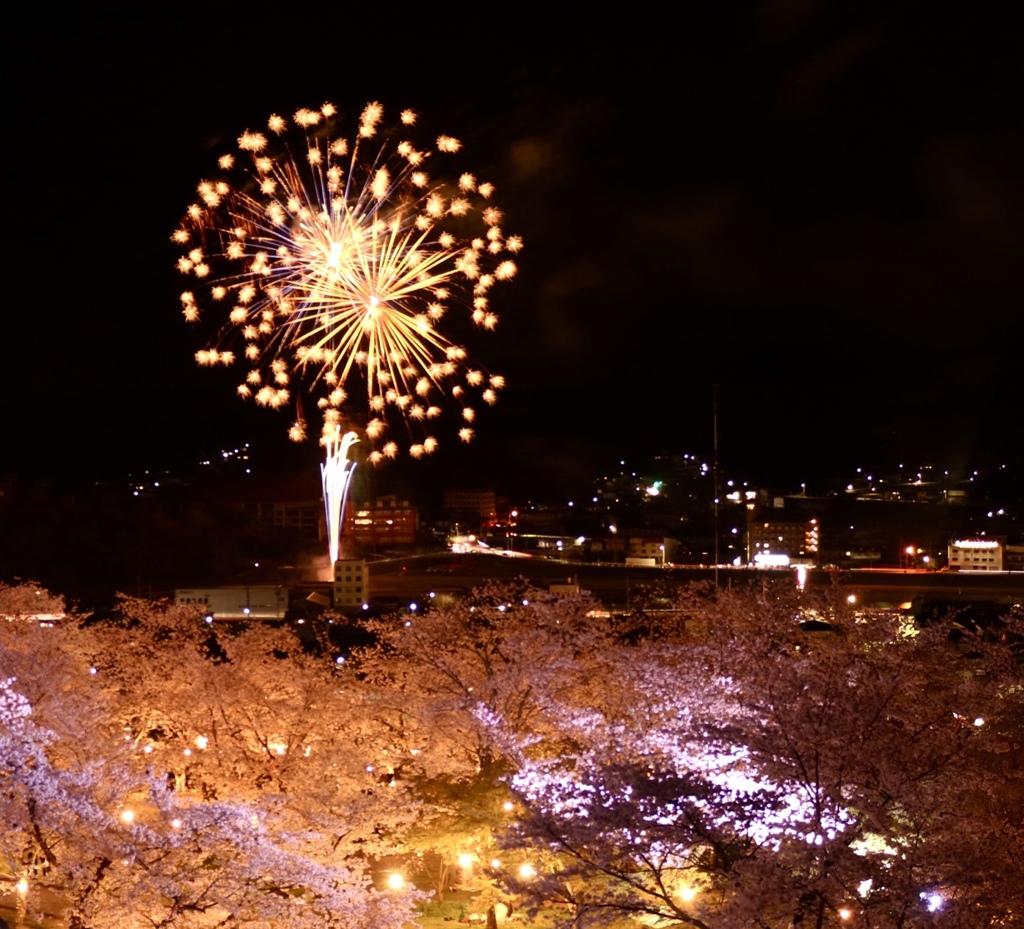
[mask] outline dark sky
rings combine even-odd
[[[493,294],[502,326],[471,346],[477,359],[509,380],[502,402],[478,422],[480,442],[422,470],[425,480],[451,475],[537,487],[591,473],[607,461],[654,451],[711,452],[713,387],[717,383],[722,464],[743,476],[801,481],[838,469],[903,459],[955,467],[1022,451],[1024,323],[1024,86],[1010,3],[835,3],[824,0],[772,0],[761,3],[680,4],[670,18],[651,4],[624,4],[604,16],[584,6],[547,5],[543,15],[511,5],[380,7],[300,2],[277,14],[246,4],[88,4],[69,12],[41,5],[5,30],[8,273],[0,418],[0,470],[104,472],[167,464],[248,439],[272,454],[285,445],[286,419],[235,400],[232,383],[193,366],[197,335],[181,320],[175,247],[168,241],[200,178],[243,129],[263,126],[267,115],[330,101],[354,116],[367,100],[420,110],[462,142],[497,188],[508,231],[525,236],[518,280]]]

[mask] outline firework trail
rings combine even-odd
[[[498,320],[488,297],[494,284],[514,277],[521,238],[503,233],[501,211],[490,202],[494,187],[468,172],[453,172],[449,181],[434,179],[430,170],[456,158],[462,143],[444,134],[425,147],[411,141],[417,114],[404,110],[394,127],[384,125],[382,106],[368,103],[348,138],[333,131],[339,119],[334,105],[296,112],[291,120],[271,115],[266,131],[246,131],[238,138],[237,152],[219,158],[220,177],[205,179],[172,240],[183,248],[178,270],[196,279],[196,287],[181,294],[185,319],[198,320],[202,309],[216,308],[221,326],[217,339],[195,355],[201,365],[244,363],[246,372],[237,392],[263,406],[298,410],[289,435],[298,442],[307,435],[303,401],[314,399],[322,414],[322,441],[331,457],[341,445],[342,422],[358,418],[373,462],[396,456],[403,445],[414,458],[433,452],[439,446],[433,427],[445,404],[461,408],[458,438],[470,442],[478,403],[493,404],[505,380],[471,365],[464,347],[449,339],[440,327],[450,308],[464,307],[475,326],[492,331]],[[230,346],[239,340],[245,346],[240,358]]]
[[[355,465],[350,456],[351,447],[358,440],[355,432],[341,433],[340,426],[336,426],[333,435],[325,429],[322,443],[325,448],[325,460],[321,467],[321,479],[325,512],[329,557],[332,564],[338,561],[340,552],[340,541],[345,505]]]

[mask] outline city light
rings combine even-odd
[[[800,564],[795,566],[796,580],[796,584],[799,590],[805,589],[808,575],[808,566],[804,564]]]
[[[943,896],[936,892],[921,892],[919,896],[925,903],[926,908],[929,913],[934,913],[939,911],[943,908],[944,900]]]

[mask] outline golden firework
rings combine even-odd
[[[180,296],[186,321],[199,320],[202,305],[218,307],[224,324],[214,344],[195,355],[202,365],[247,363],[238,393],[272,409],[296,403],[299,413],[288,433],[298,441],[307,434],[300,401],[313,397],[323,414],[323,434],[333,437],[353,396],[365,391],[365,430],[372,462],[398,454],[399,444],[392,435],[397,420],[408,425],[406,445],[415,458],[435,451],[439,440],[430,432],[446,398],[461,405],[461,440],[472,438],[476,402],[493,404],[505,380],[470,365],[466,349],[439,329],[450,307],[463,306],[474,326],[491,331],[499,320],[490,303],[491,287],[514,276],[522,239],[502,232],[503,213],[489,201],[495,188],[466,171],[435,179],[430,170],[462,151],[460,140],[441,134],[432,145],[418,145],[410,136],[417,114],[405,109],[394,127],[385,127],[382,105],[368,103],[348,137],[334,131],[340,118],[334,105],[298,110],[290,121],[276,113],[269,118],[266,132],[245,131],[237,140],[238,152],[221,155],[217,165],[223,176],[199,182],[197,202],[190,205],[172,240],[182,248],[178,270],[197,279],[195,287]],[[219,348],[232,335],[242,337],[243,353]]]

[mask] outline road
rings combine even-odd
[[[520,577],[544,590],[553,584],[578,583],[581,590],[589,591],[610,609],[625,610],[631,609],[641,588],[662,583],[674,585],[696,582],[714,582],[716,571],[711,567],[648,567],[588,564],[534,558],[525,559],[476,554],[419,556],[375,563],[370,566],[370,583],[373,599],[423,603],[429,599],[429,591],[461,593],[490,581],[506,582]],[[949,600],[995,600],[1006,604],[1024,602],[1024,573],[953,573],[906,570],[866,570],[838,571],[817,568],[808,572],[807,588],[820,591],[835,585],[864,605],[896,606],[920,597]],[[793,569],[761,569],[722,567],[717,571],[719,584],[745,585],[766,580],[796,583]]]

